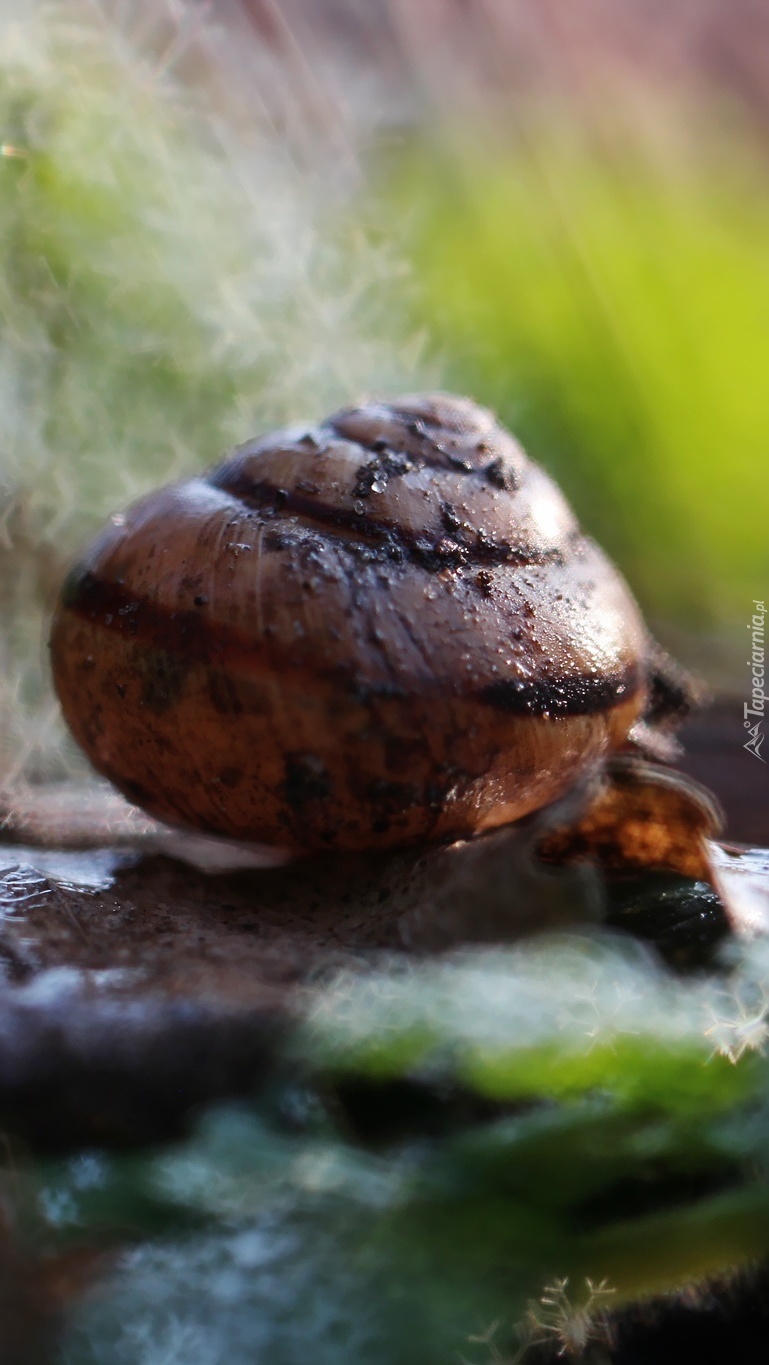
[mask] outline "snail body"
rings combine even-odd
[[[381,848],[466,836],[511,822],[553,801],[623,744],[647,702],[648,635],[622,576],[582,532],[558,489],[488,412],[466,399],[433,393],[346,409],[315,428],[290,429],[239,447],[206,475],[149,494],[111,522],[68,576],[55,614],[51,642],[54,679],[66,719],[94,765],[134,802],[170,823],[297,850]]]

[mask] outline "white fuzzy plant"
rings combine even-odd
[[[317,417],[363,392],[387,392],[421,383],[418,340],[408,333],[393,301],[401,270],[397,250],[374,243],[355,225],[355,204],[331,157],[310,164],[259,115],[258,77],[266,55],[254,49],[254,83],[247,118],[233,119],[214,93],[217,81],[180,82],[172,64],[194,34],[196,73],[227,50],[227,34],[205,29],[200,11],[190,4],[119,6],[111,13],[93,0],[62,0],[46,5],[0,0],[0,746],[0,789],[68,775],[77,761],[63,734],[48,681],[44,646],[47,610],[63,567],[95,523],[151,485],[212,461],[226,447],[280,422]]]

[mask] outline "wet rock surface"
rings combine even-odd
[[[78,852],[0,844],[0,965],[4,978],[0,1008],[0,1113],[4,1122],[39,1147],[88,1142],[139,1142],[171,1135],[198,1104],[255,1090],[269,1073],[274,1046],[291,1017],[295,997],[305,983],[393,944],[393,929],[367,914],[365,902],[347,909],[317,887],[309,874],[263,869],[211,873],[166,855],[112,847]]]
[[[85,850],[0,843],[0,969],[5,980],[0,995],[0,1119],[34,1146],[45,1149],[88,1143],[138,1143],[173,1135],[201,1103],[253,1092],[269,1079],[275,1050],[309,989],[347,969],[363,970],[388,956],[416,950],[430,934],[420,917],[410,918],[427,883],[438,883],[429,861],[412,854],[396,858],[316,860],[283,867],[255,867],[221,870],[220,863],[263,861],[262,855],[150,828],[149,824],[129,841]],[[114,802],[109,807],[111,835],[125,836]],[[480,937],[510,934],[497,922],[486,925]],[[558,879],[548,875],[546,884],[557,889],[552,911],[559,918]],[[450,862],[445,880],[453,884],[450,849],[432,856]],[[85,827],[76,821],[76,840],[82,842]],[[59,799],[49,792],[52,811]],[[167,840],[169,852],[156,851]]]

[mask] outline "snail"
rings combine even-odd
[[[169,823],[301,852],[392,848],[464,838],[504,826],[548,805],[634,740],[645,715],[656,721],[675,705],[655,669],[655,650],[628,586],[607,557],[580,529],[560,490],[488,411],[467,399],[436,392],[346,408],[315,427],[293,428],[241,445],[204,475],[154,491],[112,519],[67,578],[56,609],[51,638],[53,676],[65,717],[92,764],[133,802]]]

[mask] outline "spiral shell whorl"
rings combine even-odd
[[[297,428],[240,446],[206,476],[150,494],[105,530],[67,582],[52,636],[54,672],[66,717],[94,764],[134,800],[165,819],[237,837],[297,848],[385,846],[465,834],[507,822],[555,798],[623,739],[643,705],[645,631],[633,599],[611,563],[581,532],[559,491],[488,411],[467,400],[435,393],[346,409],[316,428]]]

